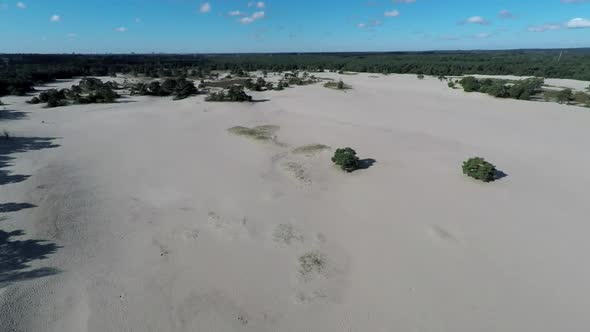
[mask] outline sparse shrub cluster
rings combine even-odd
[[[332,156],[332,161],[337,165],[341,167],[344,171],[351,172],[359,169],[360,164],[360,160],[356,155],[356,151],[351,148],[347,147],[348,148],[337,149],[333,157]]]
[[[464,174],[478,180],[485,182],[490,182],[495,180],[497,172],[496,167],[492,164],[479,157],[475,157],[469,159],[463,163],[462,169]]]
[[[541,88],[545,80],[541,78],[531,78],[522,80],[514,81],[499,79],[489,79],[491,78],[480,79],[470,76],[462,78],[459,82],[463,88],[465,92],[478,92],[485,93],[498,98],[510,98],[514,99],[529,100],[532,96],[542,92]]]
[[[351,89],[351,86],[350,86],[346,84],[341,80],[337,81],[339,82],[328,82],[324,84],[324,87],[339,90],[344,90]]]
[[[117,82],[108,82],[104,83],[100,80],[95,78],[83,78],[78,85],[74,85],[69,89],[51,89],[41,92],[38,97],[34,97],[26,102],[33,104],[46,103],[46,107],[50,108],[64,106],[72,104],[110,103],[114,103],[119,96],[113,89],[119,89]]]
[[[235,85],[231,87],[226,91],[214,92],[208,95],[204,100],[211,102],[252,102],[252,97],[245,93],[242,86]]]
[[[131,95],[137,95],[162,96],[174,96],[175,100],[183,99],[198,93],[198,91],[193,82],[182,77],[180,78],[169,78],[160,83],[160,81],[153,81],[149,83],[139,83],[131,87]]]

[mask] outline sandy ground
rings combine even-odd
[[[441,331],[458,332],[587,331],[590,324],[590,264],[586,258],[590,249],[588,215],[590,113],[587,109],[556,104],[494,99],[484,94],[466,94],[432,78],[419,80],[413,75],[342,75],[354,89],[343,92],[316,85],[255,94],[256,98],[270,101],[250,104],[206,103],[201,95],[177,102],[166,98],[132,97],[119,104],[74,106],[51,109],[25,104],[25,97],[2,97],[8,105],[0,124],[16,137],[0,148],[0,254],[0,331]],[[291,153],[293,148],[312,143],[355,148],[368,168],[347,175],[330,164],[331,150],[309,155]],[[487,185],[461,175],[461,161],[478,154],[495,163],[508,176]],[[274,142],[261,142],[227,133],[226,128],[239,126],[279,125]],[[301,256],[308,258],[317,266],[301,266]],[[326,73],[318,76],[338,78],[338,74]]]

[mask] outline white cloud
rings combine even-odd
[[[264,11],[260,11],[258,12],[254,12],[251,17],[255,20],[264,18],[265,17],[265,13]]]
[[[417,1],[415,0],[393,0],[394,3],[403,3],[405,4],[414,3]]]
[[[120,32],[122,33],[127,31],[127,28],[125,27],[119,27],[115,29],[115,31]]]
[[[261,1],[257,2],[256,3],[256,8],[261,8],[259,9],[265,8],[265,3]]]
[[[365,23],[358,23],[356,26],[359,28],[364,29],[362,28],[376,27],[381,25],[382,23],[381,21],[377,20],[372,20]]]
[[[562,28],[562,25],[558,24],[552,24],[549,23],[540,25],[533,26],[529,26],[527,29],[527,31],[532,32],[543,32],[551,30],[557,30]]]
[[[479,39],[483,39],[491,37],[492,35],[491,33],[487,33],[483,32],[485,33],[478,33],[472,36],[475,38]]]
[[[16,7],[22,9],[26,9],[27,7],[25,3],[21,2],[17,2],[16,5]]]
[[[55,14],[51,16],[50,19],[51,22],[59,22],[61,21],[61,17],[59,15],[55,15]]]
[[[384,12],[384,16],[389,17],[396,17],[400,15],[399,11],[397,10],[392,10],[390,11],[386,11]]]
[[[572,19],[566,23],[567,28],[573,29],[578,28],[590,28],[590,20],[582,18],[575,18],[573,19]]]
[[[237,10],[232,11],[228,12],[228,15],[231,16],[242,16],[244,15],[241,11]]]
[[[202,13],[209,13],[211,10],[211,4],[208,2],[204,2],[206,3],[202,3],[199,10]]]
[[[502,10],[497,14],[502,18],[514,18],[514,15],[509,11],[505,9],[506,10]]]
[[[135,20],[135,23],[142,23],[142,22],[141,18],[135,18],[134,22]]]
[[[484,17],[478,16],[474,16],[467,18],[465,21],[465,23],[478,24],[483,24],[481,25],[489,24],[489,20],[488,22]]]
[[[249,24],[254,22],[254,19],[250,17],[244,17],[240,19],[240,22],[243,24]]]
[[[251,15],[240,19],[240,23],[244,24],[248,24],[252,23],[257,20],[263,19],[265,16],[265,12],[263,11],[257,11],[259,12],[255,12]]]

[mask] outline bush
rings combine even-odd
[[[448,83],[448,87],[454,89],[455,87],[455,83],[451,81],[451,82]]]
[[[480,82],[474,77],[470,76],[466,77],[464,77],[460,82],[465,92],[478,92],[481,86]]]
[[[422,74],[418,74],[420,75],[417,75],[417,78],[421,80],[425,78],[426,77]]]
[[[356,151],[351,148],[347,147],[342,149],[337,149],[333,157],[332,156],[332,161],[337,165],[341,167],[344,171],[351,172],[359,168],[359,159],[356,155]]]
[[[556,98],[557,96],[557,101],[560,103],[566,103],[570,101],[573,97],[573,93],[571,89],[567,88],[558,92]]]
[[[464,174],[473,178],[479,180],[486,182],[490,182],[495,180],[497,172],[495,166],[492,164],[479,157],[474,157],[476,158],[471,158],[464,162],[462,168]]]

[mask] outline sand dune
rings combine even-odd
[[[323,72],[322,77],[341,78],[353,88],[344,92],[315,85],[254,94],[262,103],[206,103],[202,95],[175,102],[168,98],[130,97],[125,103],[44,109],[25,103],[26,97],[2,98],[9,104],[0,125],[17,137],[0,151],[0,244],[5,255],[0,276],[1,331],[262,331],[587,331],[590,319],[584,309],[590,307],[590,266],[584,256],[590,250],[587,197],[590,159],[585,147],[590,138],[588,109],[557,104],[495,99],[483,94],[466,94],[432,78],[421,80],[412,75],[341,75]],[[508,176],[488,185],[462,176],[460,162],[477,154],[493,162]],[[334,148],[352,146],[366,162],[366,168],[350,174],[338,170],[329,162]],[[226,131],[234,126],[251,127],[273,125],[272,140],[252,139]],[[311,143],[332,147],[307,153],[292,152]]]

